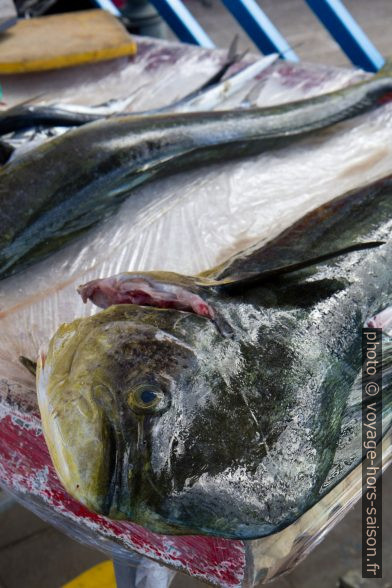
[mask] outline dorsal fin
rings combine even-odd
[[[198,282],[200,286],[242,287],[318,264],[333,258],[353,252],[380,246],[385,242],[373,238],[374,229],[379,225],[380,218],[391,218],[392,212],[391,198],[392,194],[392,175],[384,179],[359,190],[353,190],[320,206],[303,217],[270,241],[261,245],[257,244],[230,258],[220,265],[198,276]]]
[[[273,267],[267,270],[262,270],[257,273],[253,273],[238,279],[224,278],[221,280],[211,281],[210,286],[217,286],[229,290],[251,286],[276,277],[310,267],[334,258],[354,252],[378,247],[386,243],[383,241],[368,241],[370,242],[359,243],[334,251],[323,254],[316,257],[306,259],[286,265]]]
[[[34,377],[36,376],[37,362],[34,361],[24,356],[19,356],[19,361]]]

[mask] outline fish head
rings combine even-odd
[[[83,296],[106,308],[97,314],[62,326],[51,340],[47,356],[39,361],[37,388],[44,432],[54,466],[66,490],[89,509],[114,519],[131,520],[156,532],[171,534],[202,533],[234,538],[252,538],[268,534],[290,523],[315,496],[329,463],[322,451],[314,451],[312,426],[302,427],[293,409],[304,382],[318,392],[317,368],[306,347],[290,347],[291,334],[296,332],[297,314],[271,312],[223,295],[218,291],[194,288],[188,281],[150,273],[124,275],[89,283],[78,290]],[[323,436],[329,425],[322,426],[317,406],[307,418],[317,421],[315,441],[324,447]],[[299,453],[301,480],[289,456]],[[287,458],[287,444],[295,446]],[[307,456],[305,467],[302,452]]]
[[[57,474],[66,490],[89,509],[112,518],[134,520],[157,531],[172,532],[176,524],[164,522],[168,519],[159,509],[173,490],[170,469],[176,438],[186,439],[190,419],[224,381],[215,362],[209,361],[212,350],[223,338],[212,321],[204,317],[174,309],[163,309],[126,304],[112,306],[92,316],[61,326],[52,339],[46,356],[42,355],[38,362],[37,389],[44,433]],[[190,453],[186,477],[197,477],[198,460],[193,461]],[[206,329],[208,337],[203,346],[201,333]],[[182,481],[185,473],[183,466],[179,475]],[[206,378],[207,367],[213,374]],[[207,379],[215,384],[207,387]]]

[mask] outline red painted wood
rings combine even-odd
[[[111,557],[124,556],[126,551],[134,551],[175,567],[201,579],[223,587],[234,587],[241,586],[244,575],[245,563],[244,543],[237,541],[201,536],[168,536],[155,534],[137,525],[130,523],[113,521],[90,512],[72,498],[63,490],[52,465],[42,432],[40,420],[38,416],[0,400],[0,482],[34,510],[44,514],[44,519],[53,518],[53,522],[72,535],[76,534],[78,539],[109,552]],[[100,544],[101,539],[105,540],[105,545]]]

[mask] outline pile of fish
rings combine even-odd
[[[387,265],[391,255],[392,181],[391,176],[336,197],[304,216],[266,242],[260,241],[196,276],[164,271],[133,271],[92,279],[78,288],[82,299],[104,310],[62,325],[53,336],[47,351],[40,352],[37,368],[37,391],[45,436],[56,471],[67,491],[90,509],[110,517],[135,521],[159,533],[202,533],[235,538],[253,538],[271,534],[295,521],[362,460],[354,442],[360,429],[361,328],[370,318],[383,327],[386,337],[384,360],[384,432],[390,425],[391,397],[388,336],[392,331],[392,278]],[[177,111],[83,119],[83,125],[51,139],[8,162],[0,170],[0,278],[15,279],[116,211],[138,186],[171,174],[270,150],[276,153],[309,137],[318,137],[317,131],[377,108],[392,93],[392,79],[389,65],[376,76],[338,91],[276,107],[228,110],[184,112],[184,102],[200,108],[211,88],[174,105]],[[36,357],[22,360],[34,373]],[[341,435],[351,427],[356,434]]]
[[[113,99],[93,107],[66,103],[49,106],[43,105],[34,105],[31,101],[23,102],[0,113],[0,136],[6,136],[6,140],[0,143],[0,163],[6,163],[17,148],[19,155],[26,150],[26,142],[28,147],[34,147],[52,137],[61,135],[70,128],[78,127],[93,121],[100,120],[113,116],[119,116],[134,102],[134,96],[131,92],[131,95],[121,99]],[[200,110],[210,110],[245,87],[249,81],[259,75],[279,58],[277,54],[273,54],[257,61],[226,79],[222,80],[227,72],[234,64],[242,59],[244,55],[237,52],[237,38],[235,38],[221,67],[205,82],[199,87],[182,98],[174,101],[165,106],[142,111],[130,112],[129,115],[135,116],[148,115],[169,112],[188,112]],[[19,148],[24,145],[23,151]]]

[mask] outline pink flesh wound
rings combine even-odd
[[[125,274],[120,274],[112,277],[94,280],[79,287],[78,291],[85,303],[90,300],[100,308],[107,308],[112,305],[123,304],[131,304],[161,308],[171,308],[190,312],[214,320],[214,310],[200,296],[180,286],[159,282],[139,276],[129,276]]]

